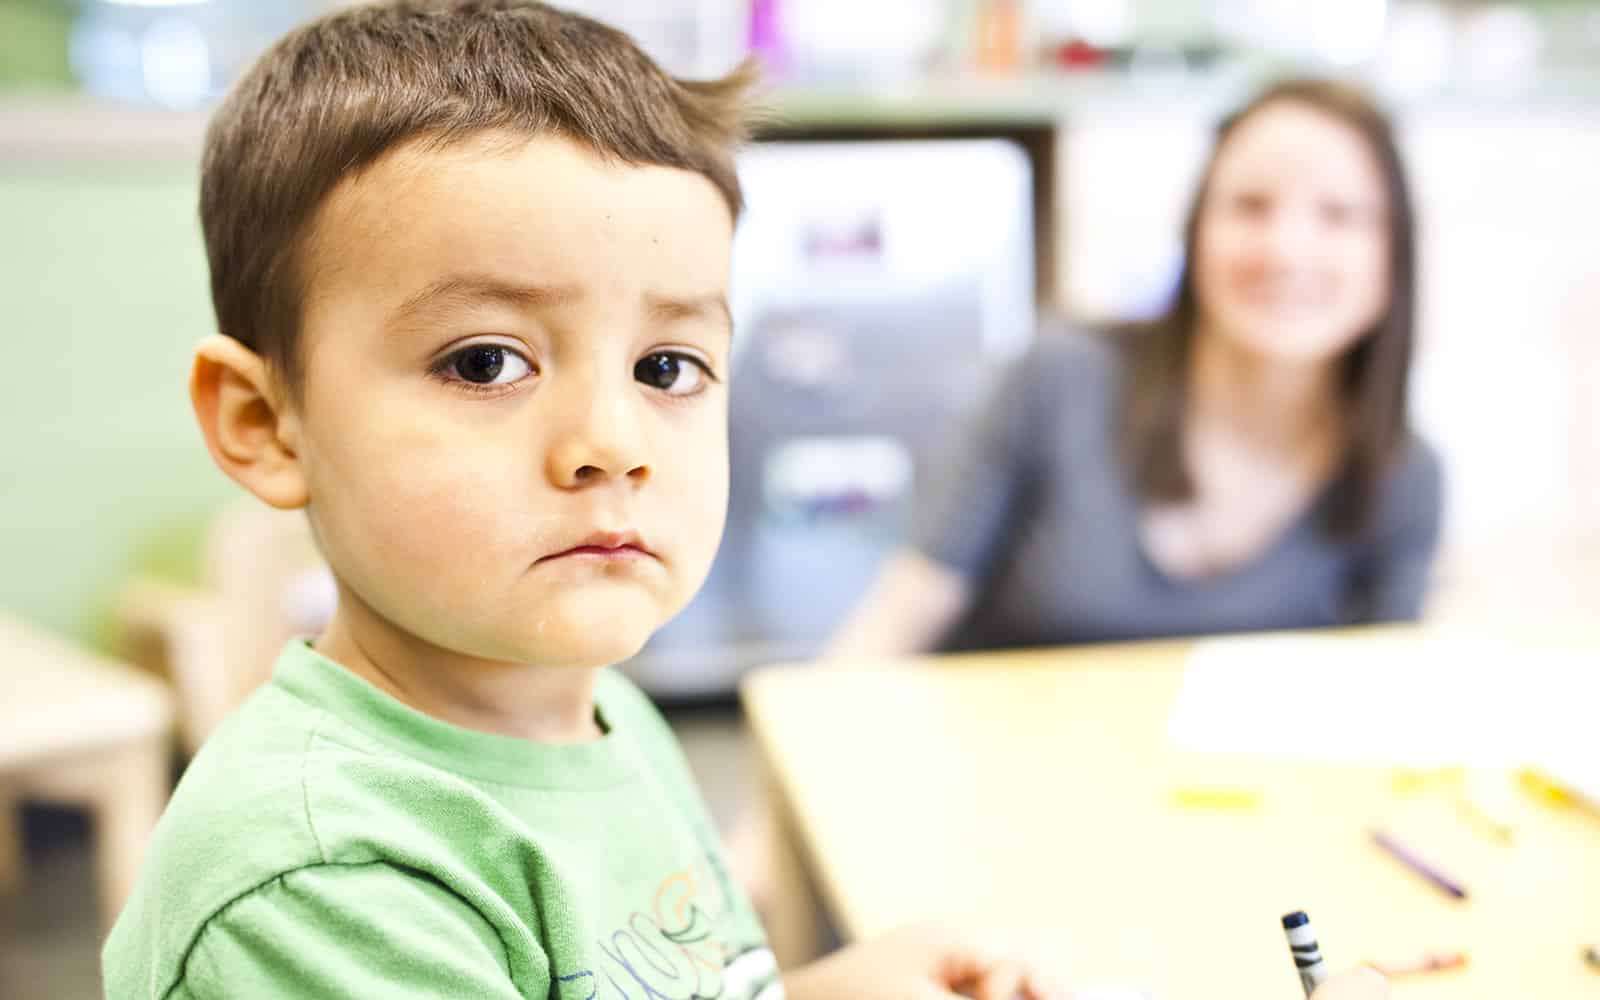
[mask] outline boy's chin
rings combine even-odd
[[[563,641],[543,641],[530,646],[520,660],[551,667],[583,669],[611,666],[631,658],[643,648],[648,635],[642,636],[635,640],[622,634],[577,636]]]
[[[636,655],[666,618],[661,609],[649,606],[633,606],[636,602],[618,602],[602,608],[585,608],[578,614],[563,614],[558,610],[536,617],[528,627],[518,629],[519,661],[559,667],[591,668],[613,665]]]
[[[558,668],[591,668],[615,665],[638,654],[655,632],[679,611],[689,595],[663,589],[649,589],[635,586],[587,587],[574,586],[552,592],[547,590],[518,605],[499,608],[493,618],[456,614],[457,627],[436,635],[419,632],[441,648],[484,660]]]

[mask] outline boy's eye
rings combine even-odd
[[[705,366],[697,360],[687,355],[668,352],[657,352],[647,356],[636,363],[634,373],[636,380],[675,396],[690,396],[701,390],[708,376]]]
[[[478,385],[495,385],[515,382],[528,375],[532,368],[521,356],[506,347],[490,344],[481,344],[466,348],[450,356],[445,366],[448,372],[461,380]]]

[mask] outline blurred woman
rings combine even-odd
[[[1406,397],[1413,346],[1416,271],[1412,206],[1390,123],[1363,94],[1340,83],[1298,79],[1273,86],[1222,123],[1187,220],[1185,265],[1176,297],[1166,315],[1146,327],[1094,335],[1049,331],[1007,376],[921,496],[910,545],[891,557],[874,588],[830,644],[830,658],[929,650],[1068,643],[1412,619],[1419,615],[1439,532],[1442,478],[1435,454],[1407,428]]]

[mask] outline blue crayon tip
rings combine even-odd
[[[1303,926],[1309,923],[1309,919],[1306,913],[1302,911],[1296,911],[1282,916],[1282,925],[1284,930],[1288,930]]]

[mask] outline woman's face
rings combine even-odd
[[[1379,164],[1367,141],[1354,129],[1313,108],[1287,101],[1263,107],[1237,126],[1219,152],[1201,208],[1194,266],[1201,329],[1267,359],[1298,363],[1324,363],[1336,359],[1372,328],[1388,305],[1390,293],[1388,204]]]

